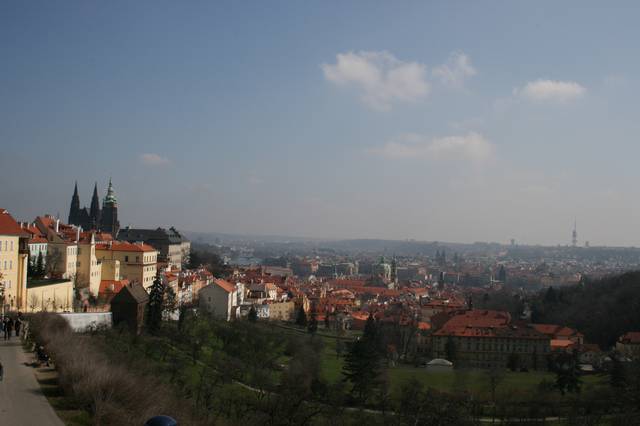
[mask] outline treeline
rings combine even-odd
[[[620,336],[629,331],[640,331],[640,272],[630,272],[624,274],[592,281],[585,278],[579,285],[559,288],[550,287],[536,296],[532,301],[532,321],[536,323],[550,323],[568,326],[576,329],[584,334],[586,342],[599,344],[604,350],[612,347]]]

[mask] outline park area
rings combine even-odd
[[[555,374],[547,372],[500,372],[497,376],[483,370],[429,371],[425,368],[399,363],[390,367],[381,359],[380,373],[371,392],[364,399],[354,396],[355,382],[344,379],[349,350],[362,332],[335,333],[321,328],[314,333],[292,325],[243,321],[227,322],[194,313],[185,316],[179,321],[167,323],[155,334],[132,335],[126,329],[100,330],[84,335],[71,334],[58,322],[39,317],[41,331],[35,334],[51,351],[59,373],[62,390],[87,408],[92,418],[100,417],[103,424],[131,424],[163,404],[171,407],[175,416],[190,420],[184,424],[278,424],[285,415],[289,424],[330,425],[338,421],[343,424],[386,424],[389,416],[394,416],[394,424],[469,425],[484,419],[551,419],[572,415],[584,416],[595,410],[609,416],[613,395],[608,376],[581,376],[581,392],[563,395],[554,388]],[[135,406],[149,406],[146,410],[136,409],[137,418],[127,411]],[[416,422],[425,412],[434,417],[425,422]],[[154,389],[153,399],[149,393],[140,393],[138,389]],[[104,389],[122,389],[115,393],[103,393]],[[96,400],[96,393],[107,400]]]

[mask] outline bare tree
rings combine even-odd
[[[63,268],[62,267],[62,255],[61,251],[57,248],[53,248],[47,251],[45,266],[45,270],[46,274],[49,278],[56,276],[61,276]]]
[[[33,313],[34,312],[35,312],[40,302],[38,296],[34,293],[32,293],[29,298],[29,307]]]

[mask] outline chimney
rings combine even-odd
[[[61,220],[57,219],[56,218],[55,227],[54,229],[57,234],[59,231],[59,225],[60,221]]]
[[[79,242],[80,238],[80,235],[81,229],[79,226],[76,230],[76,242]]]

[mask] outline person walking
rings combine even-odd
[[[4,340],[8,340],[9,336],[9,332],[8,323],[9,319],[5,316],[3,319],[2,324],[3,326]]]
[[[15,330],[15,336],[18,337],[20,336],[20,329],[22,324],[21,323],[20,317],[19,317],[17,318],[16,318],[14,326]]]
[[[6,324],[5,325],[5,332],[6,340],[10,340],[11,339],[14,323],[11,317],[9,317]]]

